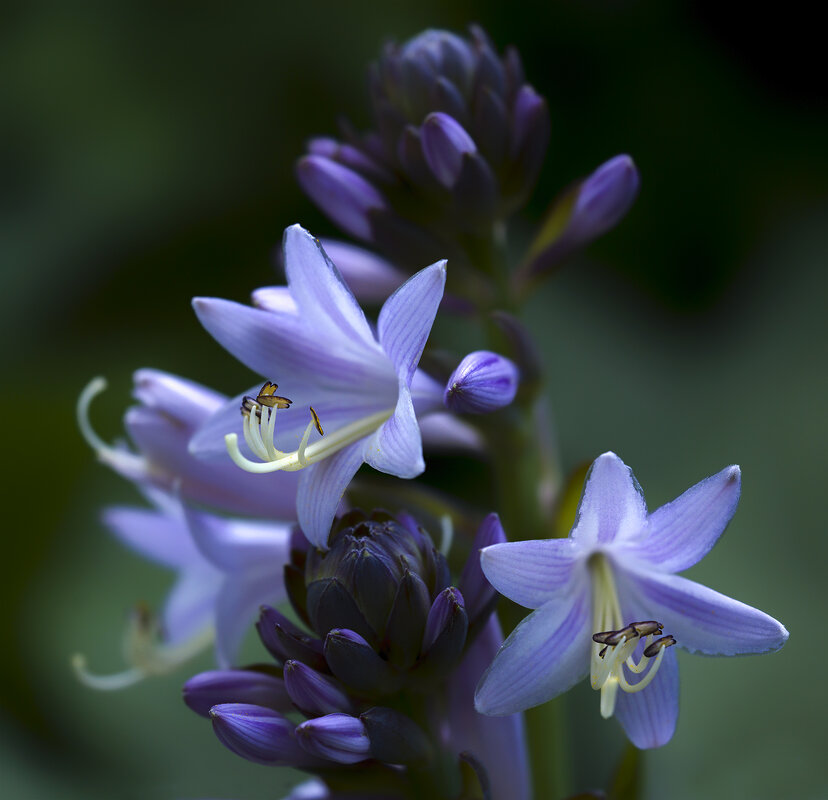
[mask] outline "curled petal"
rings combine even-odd
[[[409,389],[401,379],[397,405],[394,413],[365,444],[363,455],[365,462],[380,471],[402,478],[412,478],[422,473],[425,468],[422,452],[422,440]]]

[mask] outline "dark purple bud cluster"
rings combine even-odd
[[[297,169],[299,182],[308,195],[335,223],[355,237],[375,244],[400,265],[413,268],[442,257],[469,261],[459,241],[465,236],[489,235],[492,223],[519,209],[536,181],[548,142],[549,116],[545,101],[526,83],[520,59],[514,48],[499,56],[484,31],[473,25],[467,39],[445,31],[428,30],[402,45],[389,44],[371,70],[370,81],[374,129],[362,135],[344,125],[342,142],[327,138],[312,140]]]
[[[211,717],[217,737],[234,753],[258,763],[294,766],[308,770],[367,762],[387,770],[382,764],[421,766],[430,760],[434,746],[421,721],[394,710],[408,691],[420,693],[441,685],[462,657],[471,631],[477,631],[493,610],[496,594],[484,577],[479,564],[479,549],[506,540],[496,514],[490,515],[481,526],[457,587],[452,585],[448,564],[425,531],[409,516],[352,511],[335,523],[327,552],[316,549],[297,531],[285,573],[289,597],[303,628],[273,608],[263,606],[257,627],[261,640],[278,665],[202,673],[184,685],[184,702],[198,714]],[[307,718],[298,724],[285,715],[297,712]]]

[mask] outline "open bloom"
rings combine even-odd
[[[93,688],[105,690],[124,688],[146,677],[171,671],[215,640],[217,663],[226,668],[233,663],[246,630],[251,626],[261,604],[282,602],[285,598],[283,569],[288,560],[292,524],[267,521],[227,518],[182,507],[179,501],[160,492],[151,491],[157,509],[110,507],[104,511],[104,521],[122,542],[150,560],[177,571],[177,579],[164,604],[158,625],[148,614],[135,614],[125,638],[125,655],[130,666],[125,672],[109,675],[94,675],[87,671],[83,657],[75,656],[74,666],[82,681]]]
[[[302,471],[298,484],[297,513],[302,530],[313,544],[325,548],[334,513],[345,489],[362,462],[397,477],[412,478],[424,471],[419,415],[442,409],[443,387],[416,369],[444,291],[446,262],[439,262],[415,274],[384,303],[379,315],[376,335],[339,273],[315,238],[297,224],[285,231],[284,250],[288,286],[257,292],[254,296],[258,309],[219,299],[195,298],[194,306],[202,324],[232,355],[269,380],[277,379],[292,400],[275,394],[275,383],[251,390],[239,409],[239,397],[219,411],[199,431],[190,444],[191,451],[203,457],[230,456],[241,469],[255,473]],[[300,407],[310,408],[308,417],[296,409]]]
[[[767,614],[673,573],[689,568],[709,552],[733,515],[740,495],[740,470],[733,465],[694,486],[679,497],[648,515],[641,491],[630,469],[613,453],[606,453],[593,463],[569,538],[496,544],[481,551],[483,573],[501,594],[535,611],[518,626],[501,648],[477,689],[476,706],[481,713],[501,715],[538,705],[565,691],[590,673],[592,687],[601,692],[601,715],[616,715],[631,741],[639,748],[655,748],[668,742],[674,732],[678,710],[678,672],[673,643],[689,651],[712,655],[741,655],[779,650],[789,636],[784,626]]]

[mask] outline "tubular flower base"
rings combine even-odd
[[[673,736],[678,712],[678,668],[672,645],[710,655],[740,655],[778,650],[789,636],[784,626],[763,612],[672,573],[689,568],[709,552],[735,512],[740,490],[740,470],[732,466],[694,486],[672,502],[648,515],[642,494],[629,468],[614,453],[606,453],[592,463],[575,524],[569,538],[492,545],[481,552],[483,573],[500,593],[535,611],[514,630],[483,677],[476,693],[476,707],[482,714],[507,714],[543,703],[572,687],[589,671],[593,688],[601,692],[600,710],[604,717],[617,716],[631,741],[639,748],[660,747]]]

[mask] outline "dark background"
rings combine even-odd
[[[531,83],[549,99],[553,123],[548,162],[519,234],[536,222],[557,190],[618,152],[632,153],[642,173],[642,192],[628,219],[537,293],[526,312],[544,352],[564,463],[568,468],[613,448],[634,468],[653,509],[727,463],[742,463],[744,486],[740,511],[716,552],[690,575],[779,617],[792,633],[783,652],[764,658],[714,660],[682,655],[682,712],[675,740],[646,759],[650,798],[823,798],[828,790],[822,750],[824,697],[825,425],[826,174],[825,17],[789,2],[762,19],[754,8],[685,2],[373,2],[303,4],[29,3],[6,11],[0,39],[0,187],[0,344],[3,360],[4,494],[0,762],[9,797],[275,797],[288,775],[234,759],[180,703],[177,690],[187,671],[114,696],[94,694],[76,684],[68,671],[68,654],[84,650],[95,668],[118,670],[118,643],[125,612],[137,600],[159,601],[170,576],[134,558],[109,539],[96,517],[104,503],[138,501],[133,490],[95,464],[73,421],[74,398],[92,376],[105,373],[114,387],[95,407],[95,423],[107,438],[117,437],[133,368],[155,365],[233,393],[250,378],[201,331],[187,304],[195,293],[245,299],[251,288],[273,282],[272,253],[285,226],[299,220],[318,235],[335,231],[299,192],[291,173],[306,137],[333,131],[338,113],[367,124],[364,70],[386,38],[402,40],[429,26],[461,30],[471,21],[481,22],[499,46],[518,45]],[[616,724],[600,721],[596,699],[583,685],[569,696],[572,790],[603,785],[623,745]]]

